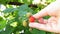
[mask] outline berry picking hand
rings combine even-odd
[[[35,23],[30,22],[29,25],[30,27],[35,28],[41,30],[43,30],[51,32],[60,33],[60,2],[58,1],[56,1],[52,3],[43,9],[39,12],[32,16],[36,19],[40,19],[38,18],[46,16],[48,15],[51,16],[48,20],[45,20],[43,21],[47,23],[45,24],[44,24],[33,22]]]

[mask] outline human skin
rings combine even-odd
[[[48,16],[46,15],[52,16],[46,21],[49,22],[45,24],[35,23],[37,22],[31,23],[29,23],[29,26],[33,28],[40,29],[38,30],[43,30],[56,33],[60,33],[60,2],[58,1],[54,1],[56,2],[53,2],[43,9],[39,12],[33,15],[33,17],[37,19],[41,17]]]

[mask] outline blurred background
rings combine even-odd
[[[33,29],[28,26],[29,22],[28,19],[30,18],[28,18],[31,13],[32,15],[38,12],[45,7],[51,3],[55,1],[56,0],[0,0],[0,34],[55,34],[52,32],[48,32],[40,30],[33,28]],[[51,16],[46,16],[42,18],[47,19]]]

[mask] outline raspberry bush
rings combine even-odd
[[[50,32],[42,31],[42,30],[38,30],[38,29],[32,28],[28,26],[29,25],[29,20],[30,22],[34,22],[35,21],[33,17],[30,17],[32,15],[36,14],[36,13],[45,7],[50,3],[56,0],[47,0],[45,2],[43,0],[41,2],[38,2],[37,3],[34,1],[33,0],[30,0],[28,1],[28,0],[22,0],[22,1],[21,0],[0,0],[0,5],[2,5],[3,4],[6,8],[5,10],[2,11],[0,6],[0,12],[1,12],[1,16],[0,16],[0,34],[54,34]],[[43,17],[44,19],[48,19],[50,16],[45,16],[45,17]],[[42,22],[43,21],[43,19],[40,19],[37,21]],[[20,6],[19,3],[21,3]],[[17,6],[14,8],[14,6]],[[39,20],[42,20],[42,21]],[[14,3],[14,2],[16,2]],[[30,4],[32,4],[30,5]],[[13,5],[15,5],[13,6]],[[31,19],[33,19],[31,20]],[[13,3],[12,3],[13,2]],[[17,3],[16,3],[17,2]],[[43,3],[42,2],[43,2]],[[16,3],[16,4],[15,4]],[[30,18],[30,19],[29,18]]]

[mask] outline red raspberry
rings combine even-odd
[[[44,19],[43,18],[39,18],[38,21],[39,23],[44,24],[45,24],[44,21]]]
[[[30,16],[29,21],[30,22],[35,22],[35,18],[32,16]]]

